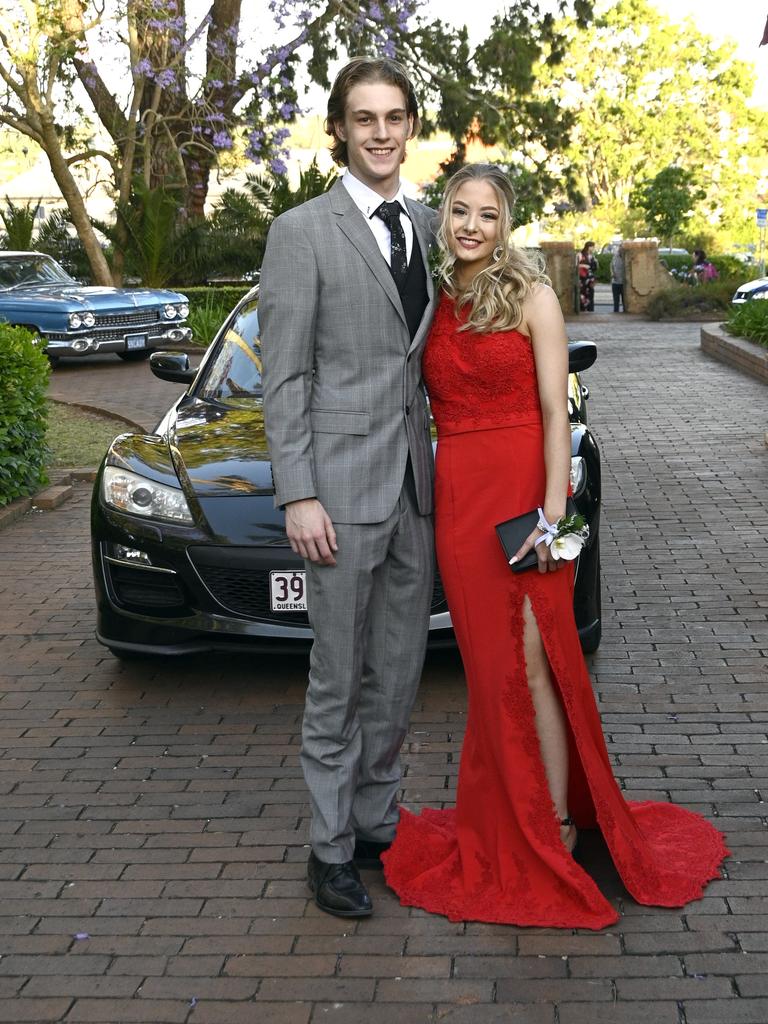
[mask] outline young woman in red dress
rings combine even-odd
[[[467,678],[469,705],[455,810],[426,810],[416,816],[403,808],[395,841],[382,858],[386,880],[405,905],[418,906],[450,918],[538,926],[599,929],[617,921],[617,912],[572,854],[579,828],[600,828],[626,889],[640,903],[676,907],[699,897],[728,852],[721,834],[699,815],[667,803],[626,801],[614,779],[573,615],[574,562],[555,558],[546,543],[535,545],[539,567],[513,574],[504,556],[494,529],[497,523],[541,506],[549,524],[564,515],[569,479],[571,447],[567,407],[567,340],[559,304],[539,266],[510,240],[513,193],[506,176],[490,165],[467,165],[448,182],[438,237],[442,253],[443,293],[424,356],[423,369],[439,437],[436,473],[436,534],[438,561]],[[517,554],[522,557],[543,533],[537,527]]]

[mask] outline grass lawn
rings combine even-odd
[[[63,468],[74,467],[97,468],[108,446],[115,437],[129,428],[119,421],[57,402],[49,401],[47,441],[50,451],[48,464],[50,468]]]

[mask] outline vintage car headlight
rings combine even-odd
[[[80,313],[74,312],[76,313],[70,313],[68,319],[69,327],[72,329],[77,329],[83,326],[83,318]]]
[[[189,305],[186,303],[180,303],[177,307],[178,314],[180,318],[186,318],[189,313]]]
[[[84,327],[90,328],[94,326],[96,320],[95,316],[92,312],[88,311],[81,315],[81,320]]]
[[[163,310],[164,316],[168,319],[172,319],[176,318],[177,314],[177,310],[175,305],[169,303],[165,305]]]
[[[576,496],[583,490],[586,482],[586,466],[584,458],[580,456],[571,457],[570,479],[570,483],[573,495]]]
[[[101,491],[103,501],[108,505],[121,511],[149,518],[163,519],[191,525],[194,521],[183,493],[181,489],[165,485],[149,479],[131,471],[108,465],[103,472]]]

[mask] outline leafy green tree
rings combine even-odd
[[[600,211],[612,228],[632,227],[631,197],[638,182],[652,178],[674,161],[679,167],[698,172],[698,185],[706,192],[689,224],[689,230],[734,224],[754,202],[760,165],[768,140],[768,123],[765,112],[747,105],[754,88],[754,73],[746,63],[735,58],[733,44],[718,45],[698,31],[692,19],[675,25],[646,0],[620,0],[585,29],[570,21],[561,25],[570,40],[568,60],[555,67],[541,65],[539,79],[540,95],[554,100],[574,118],[569,142],[562,152],[563,167],[571,169],[583,198],[582,209]]]
[[[657,236],[670,246],[694,214],[694,205],[706,198],[706,191],[697,185],[698,173],[678,166],[670,165],[651,178],[639,182],[630,196],[630,204],[644,212],[646,226],[650,234]]]
[[[213,0],[201,21],[193,21],[183,0],[28,0],[5,3],[0,34],[0,123],[36,142],[44,150],[98,282],[109,283],[111,271],[88,217],[83,194],[72,170],[77,163],[99,158],[109,169],[119,210],[136,200],[135,179],[140,176],[148,189],[174,190],[178,208],[188,221],[202,218],[211,171],[240,144],[249,160],[267,161],[275,174],[284,170],[285,144],[305,83],[328,86],[330,63],[347,53],[384,53],[402,59],[414,73],[425,106],[436,110],[425,126],[447,128],[460,151],[468,131],[488,140],[498,133],[498,110],[512,111],[516,138],[538,138],[543,149],[562,137],[560,127],[548,135],[549,120],[558,112],[549,100],[528,102],[535,64],[543,55],[556,62],[564,53],[563,38],[551,14],[541,12],[538,0],[518,0],[504,17],[497,18],[489,39],[472,54],[466,32],[422,17],[417,0],[268,0],[259,16],[274,21],[285,42],[258,46],[241,38],[242,0]],[[119,280],[129,242],[127,220],[118,220],[113,270]],[[559,12],[572,11],[576,24],[584,25],[594,0],[557,0]]]

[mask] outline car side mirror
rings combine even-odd
[[[597,357],[597,347],[594,342],[584,341],[577,341],[568,343],[569,365],[569,373],[579,373],[593,365]]]
[[[150,360],[150,368],[154,375],[162,380],[178,383],[191,383],[195,378],[197,370],[190,367],[187,353],[159,351],[151,353]]]

